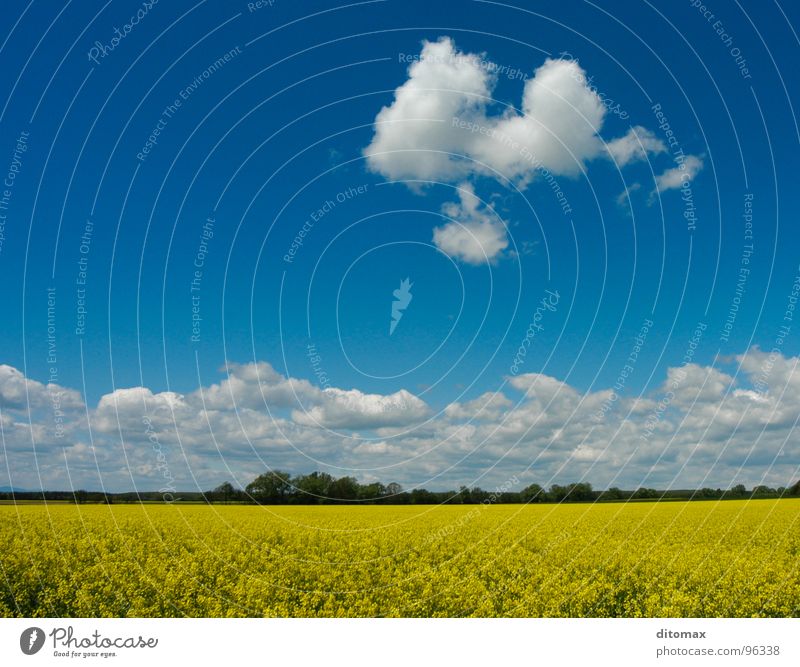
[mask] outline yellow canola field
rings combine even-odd
[[[800,608],[800,499],[748,501],[571,505],[289,507],[161,505],[0,505],[0,616],[360,616],[561,616],[584,617],[799,616]]]

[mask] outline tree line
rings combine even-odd
[[[498,504],[675,500],[714,500],[800,497],[800,480],[790,486],[776,488],[760,485],[748,490],[742,483],[727,489],[714,488],[660,490],[644,487],[633,490],[624,490],[614,487],[604,490],[595,490],[589,482],[579,482],[563,485],[553,484],[547,489],[534,483],[518,491],[461,487],[457,490],[437,491],[418,489],[405,490],[397,483],[384,484],[379,482],[363,484],[353,477],[348,476],[337,478],[323,472],[294,476],[278,469],[260,474],[242,490],[227,481],[211,490],[200,492],[176,492],[167,499],[161,492],[141,492],[107,493],[82,490],[70,491],[0,492],[0,500],[31,501],[62,501],[79,503],[194,502],[284,505],[363,504],[417,505],[428,504]]]

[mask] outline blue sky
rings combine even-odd
[[[587,479],[598,486],[786,484],[797,474],[797,331],[787,314],[800,264],[796,243],[798,126],[796,9],[789,3],[563,3],[537,12],[501,3],[364,2],[352,5],[274,0],[272,4],[191,2],[19,3],[7,9],[0,39],[3,66],[0,169],[14,180],[6,190],[0,257],[4,319],[0,332],[0,395],[5,463],[0,486],[157,488],[166,478],[185,489],[230,479],[243,484],[267,465],[303,472],[316,468],[427,487],[500,484],[511,477],[543,483]],[[393,293],[407,277],[412,287],[391,335]]]

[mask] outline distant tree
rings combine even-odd
[[[555,484],[551,486],[550,490],[547,495],[548,500],[559,502],[567,500],[570,501],[587,501],[595,499],[591,484],[584,482],[580,483],[571,483],[567,486],[563,486]]]
[[[594,495],[591,484],[584,482],[579,483],[572,483],[567,486],[567,499],[575,501],[589,501],[594,499]]]
[[[787,495],[794,496],[800,496],[800,480],[797,481],[787,489]]]
[[[294,479],[294,484],[297,490],[295,497],[296,501],[302,504],[318,504],[326,502],[329,496],[329,488],[334,479],[330,474],[316,471],[308,475],[301,476]]]
[[[463,504],[463,497],[459,491],[451,490],[442,495],[441,492],[425,492],[430,494],[430,500],[426,502],[432,503],[459,504]]]
[[[634,493],[632,497],[635,499],[652,499],[658,497],[658,493],[655,489],[640,487]]]
[[[777,495],[777,494],[775,489],[765,485],[759,485],[754,487],[751,495],[758,498],[773,497]]]
[[[368,501],[382,499],[387,493],[386,487],[381,482],[375,482],[370,484],[360,486],[359,493],[359,498]]]
[[[453,504],[468,504],[472,502],[471,493],[468,487],[461,485],[457,493],[453,495],[450,501]]]
[[[545,491],[539,484],[533,483],[523,489],[520,493],[520,498],[522,502],[529,503],[539,503],[544,501],[545,497]]]
[[[434,504],[437,500],[436,496],[431,492],[424,489],[413,489],[410,493],[410,502],[413,504]]]
[[[728,493],[729,496],[732,497],[740,498],[745,496],[747,492],[746,487],[742,484],[737,484],[730,489]]]
[[[345,476],[337,479],[332,480],[328,486],[327,493],[329,498],[337,500],[356,500],[359,496],[360,486],[357,480],[352,477]]]
[[[395,496],[400,494],[404,491],[401,485],[395,482],[390,482],[386,487],[386,496]]]
[[[271,470],[260,475],[254,480],[246,486],[246,493],[256,501],[262,503],[285,503],[288,497],[292,492],[293,488],[290,474],[279,470]]]
[[[226,481],[218,486],[210,493],[213,500],[220,500],[226,503],[230,502],[236,496],[236,490],[230,482]]]

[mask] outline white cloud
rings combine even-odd
[[[525,83],[519,112],[510,107],[499,113],[489,114],[495,79],[483,56],[458,51],[449,36],[434,42],[424,41],[419,60],[409,67],[407,81],[396,89],[393,102],[377,114],[372,142],[364,151],[370,169],[390,179],[416,179],[458,182],[472,175],[500,175],[524,185],[533,180],[538,172],[546,170],[556,175],[578,175],[588,161],[604,155],[614,157],[620,166],[665,150],[664,144],[645,128],[638,126],[622,137],[611,141],[606,148],[599,134],[607,111],[597,93],[588,84],[585,72],[576,61],[547,59]]]
[[[738,371],[694,364],[668,369],[664,382],[641,398],[616,395],[609,389],[582,391],[560,379],[536,372],[508,378],[507,389],[447,405],[439,416],[420,398],[403,389],[389,394],[366,393],[356,389],[318,389],[306,381],[281,375],[268,364],[229,364],[226,379],[184,395],[138,387],[118,389],[102,397],[90,411],[91,434],[77,408],[68,413],[65,438],[54,439],[49,406],[29,413],[26,405],[6,400],[19,395],[19,383],[35,383],[8,366],[0,374],[2,449],[17,487],[36,487],[39,475],[49,488],[70,488],[64,467],[65,453],[74,485],[99,489],[101,480],[110,489],[159,488],[164,472],[158,454],[163,454],[179,488],[206,488],[227,478],[246,483],[267,464],[297,472],[326,468],[338,476],[371,469],[378,479],[431,487],[470,485],[482,474],[481,486],[501,483],[513,475],[543,484],[586,478],[597,486],[686,486],[768,483],[775,486],[789,483],[797,474],[800,445],[793,432],[800,405],[800,359],[753,348],[736,358]],[[302,405],[284,393],[288,387],[302,387]],[[264,404],[259,394],[280,397],[280,403]]]
[[[678,368],[668,368],[667,379],[662,388],[663,392],[673,391],[676,403],[688,406],[692,404],[703,403],[716,403],[720,400],[733,384],[734,378],[718,369],[691,363]]]
[[[357,429],[410,424],[425,417],[428,412],[427,404],[404,390],[389,395],[367,394],[355,389],[345,390],[332,387],[324,390],[312,385],[309,381],[285,376],[276,371],[268,362],[227,365],[228,376],[222,381],[194,392],[189,398],[196,407],[218,412],[247,410],[256,413],[271,414],[284,408],[291,408],[291,417],[296,423],[306,426],[322,426],[330,428]]]
[[[52,404],[54,399],[58,401],[60,409],[80,409],[83,404],[79,393],[54,383],[45,384],[25,378],[22,372],[15,368],[4,364],[0,364],[0,408],[5,407],[19,408],[23,407],[38,408]]]
[[[120,431],[127,432],[143,432],[145,418],[157,427],[168,429],[173,422],[176,413],[183,418],[196,414],[183,396],[172,392],[153,393],[149,388],[143,387],[119,388],[101,397],[93,414],[92,425],[99,432],[112,433]]]
[[[653,132],[641,126],[637,126],[630,129],[626,135],[608,142],[606,148],[611,158],[621,167],[633,162],[647,159],[648,154],[657,154],[666,152],[666,146]]]
[[[295,410],[291,415],[298,424],[309,426],[317,425],[329,428],[350,429],[370,429],[388,426],[406,426],[422,420],[429,415],[429,408],[425,402],[403,389],[390,395],[367,394],[355,389],[347,390],[328,388],[323,392],[320,403],[305,411]]]
[[[553,377],[538,373],[525,373],[510,378],[509,383],[515,388],[525,393],[530,396],[544,401],[548,401],[561,392],[567,392],[571,395],[575,394],[574,390],[567,384]]]
[[[320,400],[322,391],[306,380],[290,378],[281,374],[266,362],[244,364],[230,363],[227,368],[219,369],[228,373],[227,377],[222,381],[202,390],[202,396],[198,396],[208,409],[230,409],[235,406],[256,409],[268,407],[272,409],[286,407],[298,407],[307,401]]]
[[[481,118],[492,87],[491,76],[482,66],[479,56],[458,53],[449,37],[435,42],[424,42],[420,59],[409,67],[407,81],[396,90],[394,102],[380,111],[375,120],[375,134],[371,143],[364,151],[371,169],[389,178],[411,178],[459,180],[473,168],[460,159],[466,150],[465,139],[469,135],[452,126],[452,118]]]
[[[451,221],[433,230],[433,243],[447,255],[473,265],[492,262],[499,258],[509,243],[505,225],[499,219],[494,211],[481,203],[471,184],[464,182],[458,188],[459,202],[451,202],[443,205],[442,213]]]
[[[737,356],[737,361],[741,364],[742,368],[753,380],[754,386],[760,391],[767,393],[772,393],[785,387],[787,392],[800,397],[800,373],[797,368],[798,358],[786,358],[778,352],[765,352],[757,346],[753,346],[743,355]]]
[[[617,206],[630,206],[630,197],[632,193],[637,191],[641,189],[641,183],[635,182],[628,185],[626,183],[626,189],[617,196],[616,200]]]
[[[683,161],[677,166],[666,170],[656,177],[656,188],[653,193],[661,193],[673,189],[680,189],[685,182],[691,182],[703,168],[703,162],[699,157],[692,155],[687,155]]]
[[[585,73],[576,62],[548,59],[524,85],[521,114],[507,112],[503,116],[485,119],[494,129],[494,135],[477,135],[472,155],[509,178],[531,181],[538,164],[558,175],[574,175],[579,174],[585,161],[595,158],[602,152],[602,142],[598,135],[603,123],[605,108],[597,94],[587,87]]]
[[[513,406],[513,402],[501,392],[487,392],[476,399],[462,403],[457,402],[449,404],[445,409],[445,416],[452,420],[498,420],[507,410]]]

